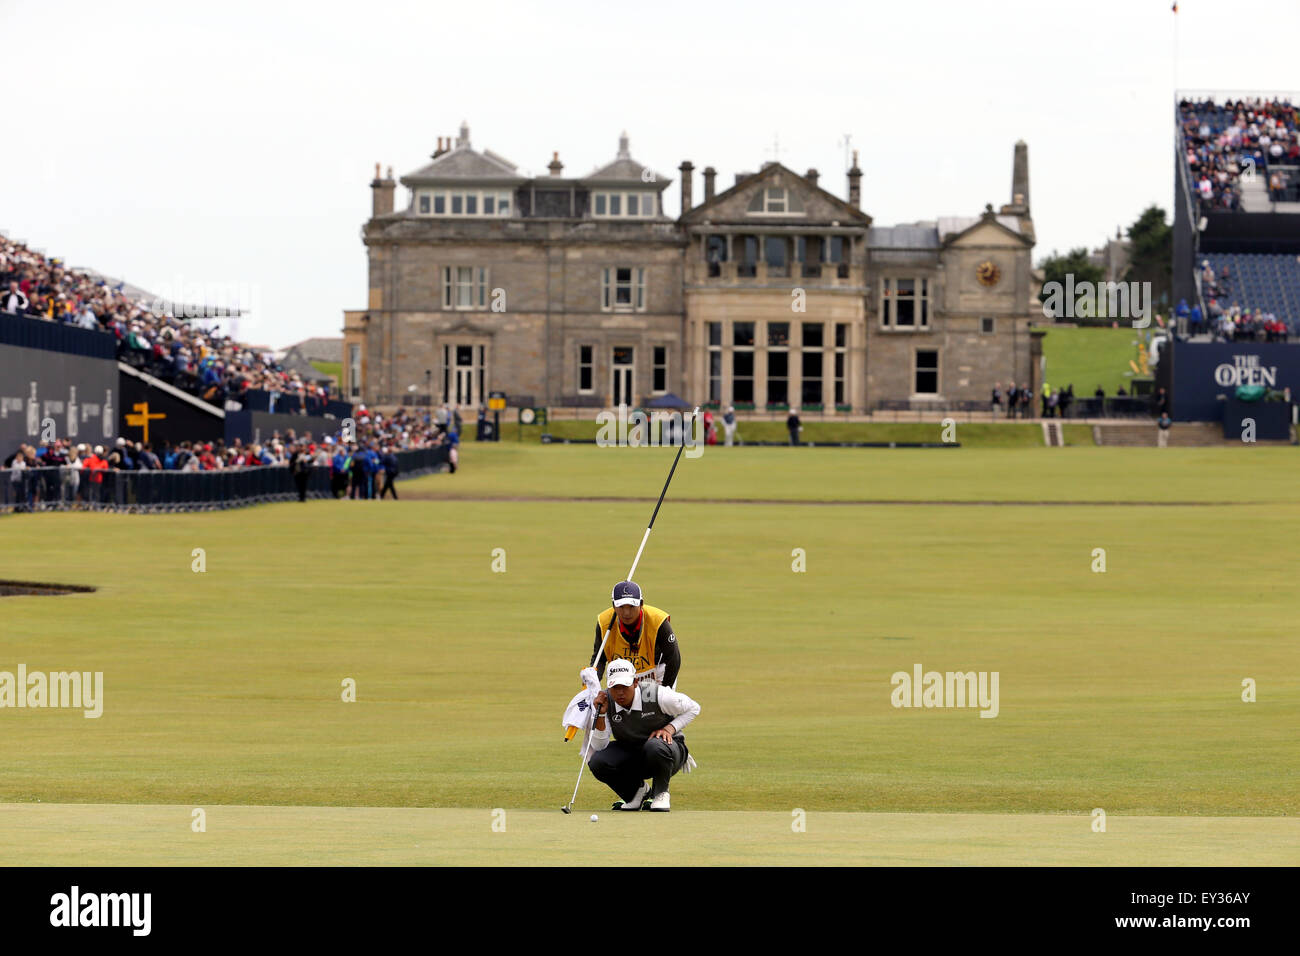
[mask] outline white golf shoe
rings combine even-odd
[[[650,810],[653,812],[657,811],[666,812],[670,810],[670,798],[669,793],[667,790],[652,799],[650,803]]]
[[[650,783],[643,783],[631,800],[613,804],[613,809],[625,811],[638,811],[642,809],[642,805],[650,792]]]

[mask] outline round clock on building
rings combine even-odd
[[[979,264],[976,268],[976,273],[978,281],[983,285],[987,287],[993,287],[1000,281],[1001,275],[1001,270],[996,264],[990,261],[986,261]]]

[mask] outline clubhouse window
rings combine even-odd
[[[653,346],[652,391],[656,394],[661,394],[667,392],[667,348],[663,346]]]
[[[900,330],[929,329],[929,288],[927,279],[901,278],[883,278],[881,282],[881,328]]]
[[[593,392],[594,387],[594,345],[580,345],[578,359],[578,392],[584,394]]]
[[[709,402],[721,404],[722,399],[722,322],[717,322],[708,322]]]
[[[619,312],[632,311],[645,311],[646,305],[645,268],[615,267],[602,269],[602,310]]]
[[[938,382],[939,367],[937,350],[916,350],[915,393],[921,395],[939,393]]]
[[[485,267],[463,266],[443,267],[443,308],[448,309],[481,310],[487,308],[488,271]]]
[[[764,215],[786,215],[803,213],[804,209],[802,201],[799,196],[782,187],[767,187],[757,191],[751,199],[747,207],[747,212],[751,214]]]
[[[836,405],[846,404],[845,371],[847,355],[848,327],[847,323],[836,323],[835,329],[834,380],[834,400]]]
[[[822,323],[802,323],[801,384],[801,404],[805,406],[819,405],[823,404],[823,355],[824,327]]]
[[[592,194],[592,215],[596,218],[642,218],[655,216],[657,207],[657,193],[653,191],[601,191]]]
[[[778,404],[788,404],[788,397],[789,352],[783,349],[769,351],[767,357],[768,370],[767,385],[767,401],[769,405]]]
[[[493,190],[439,190],[420,194],[418,210],[421,215],[468,217],[497,217],[510,215],[511,200],[509,191]]]
[[[737,350],[732,352],[733,368],[733,403],[752,403],[754,399],[754,354],[752,350]]]

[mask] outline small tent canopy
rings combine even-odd
[[[692,410],[694,406],[672,393],[668,393],[661,396],[656,397],[646,403],[644,407],[648,409],[663,409],[682,410],[687,411]]]

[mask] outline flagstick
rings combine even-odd
[[[663,489],[660,495],[629,572],[626,580],[632,580],[678,464],[685,447],[685,435],[676,455]],[[572,797],[567,806],[560,808],[566,813],[570,813],[580,785],[582,774],[585,768],[595,727],[596,714],[593,706],[589,728],[586,735],[579,774]],[[605,651],[617,612],[615,613],[606,629],[599,648],[593,661],[593,667]],[[692,419],[698,419],[700,409],[695,407]]]
[[[629,572],[625,580],[632,581],[648,540],[672,479],[685,447],[685,439],[680,447],[660,495]],[[599,660],[600,654],[604,652],[615,619],[611,618],[610,624],[606,629],[600,647],[593,662],[593,666]],[[693,419],[699,414],[698,406],[693,413]]]

